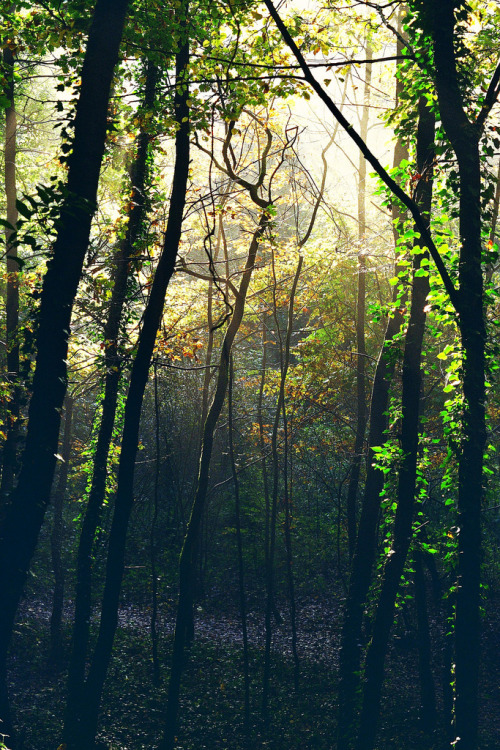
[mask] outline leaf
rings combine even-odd
[[[31,211],[28,207],[28,206],[18,199],[16,199],[16,208],[19,213],[27,219],[30,219],[32,215],[33,211]]]

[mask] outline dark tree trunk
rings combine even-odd
[[[158,580],[157,571],[156,540],[159,506],[160,451],[160,414],[158,392],[158,376],[157,367],[155,361],[154,370],[154,401],[155,423],[155,463],[153,509],[153,515],[151,523],[149,546],[151,573],[152,595],[152,602],[150,624],[150,628],[152,648],[152,654],[153,672],[152,677],[154,686],[158,687],[160,683],[160,664],[158,650],[158,630],[157,625],[158,603]]]
[[[228,391],[228,424],[230,460],[234,486],[235,502],[235,519],[238,565],[239,598],[240,602],[240,614],[242,626],[243,650],[244,694],[244,725],[245,733],[248,734],[250,726],[250,685],[249,666],[247,620],[247,610],[245,589],[244,570],[243,548],[241,528],[241,515],[239,481],[235,457],[233,433],[233,394],[234,372],[233,356],[231,352]]]
[[[54,473],[60,422],[60,413],[66,389],[66,365],[72,308],[87,247],[106,135],[108,102],[111,82],[118,54],[127,4],[126,0],[98,0],[89,34],[81,76],[80,95],[76,110],[72,151],[68,161],[67,195],[61,208],[57,236],[44,280],[38,318],[37,355],[29,413],[29,423],[18,484],[11,497],[0,530],[0,681],[5,678],[5,663],[18,604],[49,500]],[[3,701],[0,707],[0,716],[8,715],[8,708]]]
[[[276,531],[279,485],[278,434],[282,408],[281,386],[273,422],[271,441],[272,481],[272,494],[270,495],[269,520],[267,532],[268,542],[268,547],[266,565],[266,597],[265,630],[264,665],[263,669],[261,710],[263,717],[267,722],[269,718],[269,698],[271,671],[272,619],[273,611],[275,607],[275,572],[274,568],[276,541]],[[273,297],[274,323],[277,336],[281,343],[281,337],[278,317],[276,313],[277,306],[276,295],[276,280],[274,260],[274,249],[272,249],[273,287]],[[279,352],[282,358],[282,346]]]
[[[377,362],[370,401],[368,452],[366,464],[366,479],[357,537],[351,568],[348,596],[346,601],[341,640],[339,677],[338,750],[346,750],[354,740],[356,723],[355,714],[358,697],[363,612],[370,584],[375,553],[377,529],[384,475],[375,465],[376,457],[372,449],[383,445],[388,424],[389,391],[397,357],[392,343],[400,331],[403,319],[401,310],[395,308],[388,320],[382,349]],[[405,217],[399,206],[393,205],[393,226],[395,246],[399,238],[399,227]],[[402,159],[408,159],[408,151],[402,140],[398,137],[394,152],[394,166],[398,166]],[[396,80],[396,101],[398,101],[402,87],[401,81]],[[393,305],[397,301],[396,289],[393,296]]]
[[[114,261],[114,281],[107,321],[104,328],[105,364],[105,378],[101,417],[93,463],[92,481],[78,545],[74,619],[71,654],[68,675],[65,721],[70,725],[83,691],[89,634],[92,599],[92,558],[96,533],[100,521],[106,486],[108,457],[115,420],[122,365],[120,353],[120,328],[125,301],[132,257],[136,249],[136,242],[140,237],[147,205],[145,192],[146,186],[148,149],[150,137],[142,127],[137,139],[136,152],[130,173],[131,189],[129,219],[125,237],[116,254]],[[148,62],[144,100],[144,109],[149,110],[154,104],[156,80],[158,73],[156,67]]]
[[[435,4],[427,1],[433,22],[432,30],[439,110],[445,131],[457,156],[460,184],[460,234],[458,327],[460,331],[463,354],[463,385],[464,407],[459,461],[458,518],[459,535],[455,629],[455,729],[457,750],[476,750],[478,739],[478,688],[480,649],[479,637],[480,629],[481,505],[483,494],[483,456],[486,437],[485,420],[485,344],[486,336],[483,293],[480,196],[481,188],[479,142],[487,109],[482,111],[476,122],[471,122],[466,113],[464,100],[459,85],[454,52],[455,2],[448,0]]]
[[[269,220],[267,209],[263,208],[258,227],[254,233],[248,254],[244,271],[234,306],[234,310],[223,340],[218,368],[217,385],[204,427],[197,487],[189,521],[180,557],[179,572],[179,593],[171,668],[163,738],[159,746],[160,750],[173,750],[177,725],[181,680],[184,669],[186,638],[190,617],[192,594],[194,579],[194,553],[202,519],[208,487],[209,473],[215,429],[225,400],[229,377],[229,360],[232,344],[242,321],[246,296],[258,249]]]
[[[422,25],[431,32],[435,67],[435,79],[440,113],[444,129],[457,157],[460,183],[460,229],[459,286],[457,290],[416,203],[385,170],[313,74],[300,50],[270,0],[263,0],[284,39],[296,58],[306,80],[349,135],[387,186],[411,213],[440,275],[451,302],[457,312],[463,352],[463,382],[464,408],[459,466],[459,554],[457,603],[456,608],[456,672],[455,693],[457,746],[469,750],[476,750],[478,721],[479,629],[481,531],[480,516],[483,493],[483,456],[486,437],[485,420],[485,342],[486,338],[481,257],[480,165],[479,142],[486,119],[497,97],[498,69],[493,77],[475,122],[468,119],[457,73],[454,44],[455,8],[465,6],[452,0],[426,0],[421,4],[426,16],[422,18]],[[341,723],[350,725],[352,721],[348,711],[344,717],[341,704]],[[338,750],[344,750],[344,745],[340,744]]]
[[[280,391],[281,409],[283,417],[284,445],[283,443],[284,503],[285,516],[284,521],[284,528],[287,574],[290,604],[290,614],[292,638],[292,653],[294,665],[294,682],[295,692],[299,690],[300,666],[297,645],[296,608],[295,588],[293,570],[292,537],[291,529],[293,512],[290,494],[290,482],[288,474],[289,433],[285,394],[286,379],[289,367],[291,338],[293,330],[293,317],[295,296],[303,262],[302,256],[300,256],[290,294],[287,327],[284,350],[283,350],[280,384]]]
[[[414,577],[415,604],[417,613],[417,642],[419,658],[420,698],[420,719],[422,731],[430,746],[432,745],[432,736],[436,729],[436,699],[434,678],[431,665],[432,663],[431,642],[427,602],[426,584],[421,549],[416,549],[414,559],[415,572]]]
[[[105,582],[98,638],[81,698],[67,717],[64,730],[64,738],[69,750],[88,750],[93,747],[103,686],[111,654],[117,624],[119,599],[124,568],[126,534],[134,497],[133,489],[134,469],[137,450],[141,408],[157,333],[160,324],[167,287],[174,270],[181,234],[189,167],[189,95],[186,72],[189,61],[189,45],[185,38],[176,57],[175,119],[179,125],[175,141],[176,155],[169,214],[162,253],[157,267],[148,302],[145,310],[127,396],[114,511],[109,540]],[[187,6],[180,9],[180,20],[184,36]]]
[[[64,410],[64,428],[61,455],[62,460],[53,499],[53,506],[54,514],[51,538],[51,554],[54,577],[54,585],[52,609],[50,624],[50,639],[49,664],[58,669],[61,665],[63,653],[62,632],[62,618],[64,598],[64,567],[62,557],[62,547],[64,532],[63,511],[64,501],[66,496],[71,447],[73,408],[74,402],[72,396],[66,395]]]
[[[381,691],[383,682],[385,657],[394,616],[397,594],[412,537],[413,511],[416,487],[419,428],[419,409],[421,393],[421,353],[426,320],[425,305],[430,286],[428,269],[421,265],[424,259],[428,261],[428,251],[415,252],[420,245],[416,246],[413,257],[413,276],[410,317],[405,338],[402,379],[401,458],[398,480],[398,497],[391,552],[385,564],[381,594],[377,606],[372,639],[367,653],[360,726],[357,744],[358,750],[372,750],[375,740],[380,708]],[[429,224],[432,198],[432,175],[434,155],[434,114],[427,108],[426,98],[422,97],[419,103],[419,117],[417,137],[417,170],[422,176],[418,188],[418,201],[422,214]]]
[[[338,750],[347,750],[355,734],[355,713],[358,695],[363,612],[371,580],[371,574],[375,555],[377,528],[384,477],[383,472],[375,466],[376,456],[372,448],[384,445],[388,423],[389,392],[391,380],[395,366],[394,351],[391,352],[391,343],[399,332],[402,324],[402,317],[400,311],[395,311],[388,320],[383,347],[378,360],[372,389],[368,441],[367,474],[354,556],[352,561],[348,595],[345,607],[342,629],[339,674]]]

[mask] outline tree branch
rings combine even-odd
[[[460,305],[459,294],[453,282],[433,240],[424,218],[414,200],[402,189],[381,164],[349,122],[314,77],[306,61],[275,8],[271,0],[263,0],[271,16],[275,22],[284,40],[295,56],[302,70],[305,79],[310,85],[358,147],[365,158],[371,165],[382,180],[392,192],[410,212],[423,241],[427,247],[441,277],[446,290],[455,309],[459,312]]]

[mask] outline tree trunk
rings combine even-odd
[[[44,280],[38,317],[37,354],[29,413],[29,423],[17,488],[12,493],[0,530],[0,683],[5,679],[6,657],[18,604],[49,500],[55,465],[60,421],[60,413],[66,389],[67,371],[66,365],[72,308],[87,247],[106,135],[108,103],[111,81],[118,54],[127,4],[126,0],[97,0],[81,74],[80,95],[76,110],[72,152],[68,159],[67,193],[61,208],[57,236]],[[8,716],[8,708],[5,703],[6,691],[2,689],[0,716]]]
[[[160,464],[160,416],[158,392],[158,373],[155,361],[154,372],[154,401],[155,423],[155,469],[154,480],[153,515],[151,523],[149,544],[152,590],[152,602],[150,624],[152,651],[153,675],[152,673],[153,685],[157,688],[160,684],[160,664],[158,650],[158,635],[157,624],[158,602],[158,584],[156,550],[156,535],[159,507],[159,486]]]
[[[247,292],[258,249],[269,220],[267,209],[263,208],[258,227],[253,235],[232,316],[222,343],[215,394],[209,409],[204,428],[197,487],[189,521],[180,557],[179,572],[179,593],[170,678],[166,711],[164,735],[159,747],[162,750],[173,750],[177,723],[181,680],[184,669],[184,658],[187,627],[189,623],[194,571],[193,556],[200,527],[207,493],[214,434],[225,399],[229,377],[229,359],[232,345],[242,320]]]
[[[368,450],[366,465],[366,480],[354,554],[351,564],[351,572],[342,628],[339,675],[338,750],[346,750],[354,740],[356,723],[355,715],[358,698],[363,611],[371,581],[372,568],[375,554],[377,528],[384,477],[383,472],[376,467],[376,456],[372,449],[383,445],[388,424],[389,390],[395,367],[395,352],[391,350],[391,342],[398,336],[403,321],[402,310],[394,309],[388,320],[382,348],[376,366],[370,403]],[[402,159],[408,158],[408,151],[402,140],[398,137],[394,152],[394,166],[398,166]],[[396,246],[399,238],[398,227],[405,217],[397,205],[392,210],[394,238]],[[396,101],[398,101],[402,87],[401,82],[396,80]],[[394,289],[393,305],[398,297]],[[402,51],[400,41],[397,50]]]
[[[64,738],[69,750],[88,750],[93,747],[103,686],[111,654],[117,624],[119,599],[124,568],[126,534],[134,497],[133,484],[142,403],[157,333],[161,320],[167,287],[174,270],[181,234],[189,167],[189,88],[186,77],[189,60],[189,44],[185,37],[187,6],[183,5],[178,12],[184,41],[176,57],[175,119],[179,126],[175,140],[176,155],[169,214],[161,256],[155,274],[149,299],[144,314],[125,407],[125,415],[113,517],[109,540],[99,634],[81,699],[64,727]]]
[[[248,734],[250,726],[250,686],[249,667],[247,621],[247,610],[245,590],[243,550],[241,527],[241,517],[239,483],[234,450],[233,428],[233,394],[234,372],[233,356],[231,352],[228,391],[228,424],[230,460],[234,486],[235,502],[235,519],[238,565],[239,596],[240,604],[240,614],[242,626],[243,650],[244,694],[244,725],[245,733]]]
[[[417,548],[415,552],[414,561],[415,568],[414,577],[415,604],[417,613],[417,640],[419,659],[420,697],[420,720],[423,733],[429,743],[429,747],[432,746],[432,736],[436,729],[436,700],[434,679],[431,666],[432,662],[431,643],[427,602],[426,585],[421,550]]]
[[[284,527],[287,573],[290,604],[290,611],[292,638],[292,652],[294,664],[294,682],[295,692],[299,691],[300,664],[297,647],[296,606],[293,566],[292,541],[291,533],[292,513],[288,474],[288,464],[289,442],[285,392],[286,379],[289,367],[291,338],[293,327],[294,300],[304,258],[300,255],[290,294],[285,345],[282,355],[282,362],[280,384],[280,391],[281,409],[283,417],[284,443],[283,449],[284,481],[284,508],[285,512]]]
[[[481,527],[481,504],[483,496],[483,456],[486,437],[485,420],[485,346],[486,336],[483,293],[480,196],[481,188],[479,141],[484,123],[483,112],[474,123],[468,119],[456,69],[454,42],[455,4],[452,0],[443,0],[437,5],[426,0],[434,22],[432,28],[438,102],[444,128],[457,157],[460,183],[459,223],[461,243],[459,262],[459,292],[458,321],[463,351],[463,385],[464,407],[459,461],[458,516],[458,571],[455,625],[455,720],[456,750],[476,750],[478,738],[478,688],[479,670]]]
[[[347,523],[349,559],[353,558],[356,536],[356,504],[364,447],[367,418],[365,365],[366,364],[365,329],[366,288],[366,255],[364,246],[366,242],[366,161],[360,153],[358,171],[358,260],[356,322],[356,403],[357,415],[356,432],[353,458],[347,496]],[[371,64],[367,64],[363,98],[363,108],[361,121],[360,134],[364,141],[367,141],[372,69]],[[372,59],[373,52],[368,35],[365,56],[368,61]]]
[[[54,667],[60,668],[63,654],[62,633],[62,617],[64,597],[64,568],[62,558],[62,545],[64,532],[63,509],[67,488],[71,447],[73,408],[74,400],[68,394],[65,399],[64,418],[64,429],[61,456],[62,460],[53,500],[54,510],[54,515],[51,539],[51,554],[54,577],[54,586],[52,610],[50,624],[50,639],[49,664]]]
[[[79,540],[76,568],[75,613],[74,617],[71,654],[68,674],[65,724],[72,725],[77,706],[81,700],[85,677],[85,666],[87,657],[92,599],[92,561],[96,532],[100,521],[106,486],[108,457],[115,420],[122,365],[120,350],[120,328],[125,301],[132,257],[142,230],[147,204],[145,192],[147,172],[147,161],[150,137],[142,127],[137,139],[135,158],[130,171],[131,189],[129,218],[125,237],[116,254],[114,261],[114,282],[104,334],[105,379],[101,418],[93,462],[92,481]],[[153,107],[158,70],[152,63],[148,63],[144,99],[144,107],[146,111]]]
[[[15,107],[14,70],[15,61],[10,47],[5,46],[2,54],[5,83],[3,93],[9,103],[5,110],[5,141],[4,164],[4,180],[6,207],[6,220],[12,226],[5,229],[5,251],[7,271],[6,296],[6,334],[7,356],[7,376],[12,385],[12,399],[9,405],[9,413],[5,426],[6,436],[3,448],[1,481],[0,486],[0,514],[12,489],[17,468],[17,444],[19,433],[19,400],[20,396],[19,371],[19,345],[17,339],[17,330],[19,314],[19,264],[17,260],[17,246],[12,244],[12,239],[18,218],[18,212],[16,207],[17,191],[16,183],[17,127],[17,119]]]
[[[274,417],[271,438],[272,481],[272,493],[269,499],[269,520],[267,532],[268,542],[268,547],[266,565],[266,597],[265,630],[264,665],[263,669],[261,710],[263,717],[267,723],[269,716],[269,696],[271,669],[272,621],[272,615],[275,608],[275,574],[274,567],[276,540],[276,531],[279,485],[278,440],[278,433],[282,407],[281,398],[281,384]],[[277,285],[275,271],[274,250],[272,247],[273,295],[274,323],[276,330],[276,335],[281,345],[281,336],[278,317],[276,313],[276,289]],[[282,346],[280,346],[280,355],[282,359]]]
[[[421,262],[428,259],[428,254],[424,247],[419,253],[420,239],[414,249],[413,262],[413,278],[410,317],[405,338],[402,379],[401,458],[398,480],[398,497],[391,552],[385,564],[381,594],[377,606],[372,639],[367,653],[359,734],[357,744],[358,750],[372,750],[375,740],[378,721],[385,660],[399,586],[412,536],[413,511],[416,485],[419,432],[419,412],[421,384],[421,354],[426,319],[425,306],[430,287],[428,268]],[[418,188],[418,201],[422,214],[430,224],[430,216],[432,197],[432,177],[434,154],[434,114],[427,108],[426,98],[422,97],[419,102],[419,117],[417,137],[417,170],[422,176]]]

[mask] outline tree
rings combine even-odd
[[[419,435],[419,418],[421,398],[421,357],[425,329],[427,297],[430,289],[427,251],[419,245],[419,239],[414,243],[410,313],[405,338],[403,359],[402,382],[401,454],[398,477],[398,496],[392,543],[384,569],[382,588],[377,606],[372,637],[366,657],[363,692],[363,700],[357,746],[361,750],[371,750],[374,744],[379,710],[385,658],[390,632],[394,617],[397,593],[413,534],[413,510],[417,489],[417,466]],[[427,104],[427,99],[422,95],[418,106],[419,116],[416,149],[416,164],[418,173],[422,175],[416,195],[420,209],[430,226],[432,196],[434,152],[434,115]]]
[[[125,546],[129,519],[134,500],[134,471],[142,403],[158,329],[160,325],[166,291],[174,270],[181,235],[189,167],[189,139],[190,125],[188,64],[189,60],[189,38],[186,31],[188,4],[179,7],[176,17],[179,37],[179,48],[176,54],[176,87],[174,97],[175,120],[178,126],[175,139],[175,163],[168,219],[161,256],[158,262],[149,298],[144,313],[127,395],[112,526],[110,532],[106,568],[106,577],[102,603],[99,632],[85,684],[69,698],[65,717],[64,738],[70,750],[82,750],[94,744],[102,692],[111,655],[117,624],[119,599],[124,567]]]
[[[445,130],[458,161],[460,180],[460,247],[458,290],[455,286],[414,200],[404,192],[378,161],[314,77],[302,54],[270,1],[265,0],[266,6],[301,68],[305,78],[358,146],[365,157],[395,196],[408,208],[438,270],[450,299],[456,311],[463,349],[463,380],[464,410],[462,424],[462,441],[459,458],[459,561],[456,618],[456,745],[474,749],[477,745],[477,697],[479,650],[480,553],[481,547],[480,514],[483,491],[483,458],[486,435],[485,426],[485,344],[486,338],[481,260],[481,180],[479,142],[488,116],[500,93],[500,65],[496,68],[489,82],[479,114],[470,118],[465,108],[465,100],[459,85],[455,39],[457,23],[468,18],[465,3],[448,0],[438,6],[426,1],[412,4],[426,33],[432,42],[435,70],[435,83],[439,108]]]
[[[215,392],[204,425],[198,479],[190,516],[181,552],[179,566],[179,592],[169,686],[164,735],[160,745],[161,750],[172,750],[176,732],[181,681],[184,664],[186,640],[192,617],[193,575],[193,558],[206,500],[215,429],[224,404],[229,380],[229,370],[231,349],[243,317],[247,292],[261,242],[269,225],[270,217],[272,178],[276,171],[271,176],[267,190],[268,195],[264,198],[259,195],[267,174],[268,166],[267,162],[272,144],[272,132],[265,126],[266,142],[261,155],[257,180],[252,183],[236,173],[230,159],[232,152],[231,141],[236,122],[230,121],[222,148],[224,164],[221,168],[233,181],[248,191],[252,201],[260,210],[259,222],[253,233],[239,287],[236,293],[233,311],[221,347]]]
[[[61,667],[63,654],[62,631],[62,616],[63,612],[65,579],[62,554],[64,530],[63,507],[67,490],[70,460],[71,456],[72,424],[74,397],[66,395],[64,405],[64,424],[60,460],[60,466],[54,493],[53,501],[54,515],[51,537],[51,554],[54,577],[54,587],[52,609],[50,626],[51,634],[49,657],[49,663],[57,669]]]
[[[90,625],[92,593],[92,559],[96,535],[105,495],[109,453],[116,413],[123,364],[121,351],[123,343],[120,339],[120,331],[127,294],[127,283],[132,270],[133,258],[143,231],[147,204],[147,167],[150,139],[147,129],[142,126],[137,137],[136,150],[130,172],[131,193],[129,203],[128,221],[124,237],[115,253],[113,273],[113,286],[106,323],[103,330],[105,379],[100,423],[93,460],[92,479],[78,546],[75,597],[75,613],[73,627],[71,654],[68,674],[67,701],[66,713],[68,717],[82,699],[84,684]],[[146,76],[144,94],[144,114],[151,111],[154,103],[158,69],[149,61],[146,65]]]
[[[97,0],[81,74],[81,87],[75,115],[72,151],[68,159],[68,178],[63,194],[57,237],[44,281],[38,318],[37,358],[29,410],[29,424],[17,487],[11,497],[0,530],[0,577],[2,596],[0,620],[0,713],[11,732],[7,694],[5,685],[6,658],[16,611],[48,502],[55,466],[61,409],[66,389],[66,360],[71,313],[88,242],[107,127],[107,109],[112,76],[117,59],[127,4],[125,0]]]
[[[4,183],[6,202],[5,249],[7,272],[6,297],[6,318],[7,378],[13,382],[13,391],[6,428],[6,440],[3,452],[2,468],[0,488],[0,508],[4,505],[13,486],[17,467],[17,444],[19,433],[19,407],[20,389],[17,380],[19,376],[19,346],[17,329],[19,321],[19,260],[17,256],[17,247],[14,241],[16,224],[18,219],[16,174],[17,130],[17,118],[15,104],[15,87],[14,80],[15,58],[13,50],[15,46],[14,40],[10,39],[5,42],[2,55],[4,82],[4,95],[8,102],[5,113]]]

